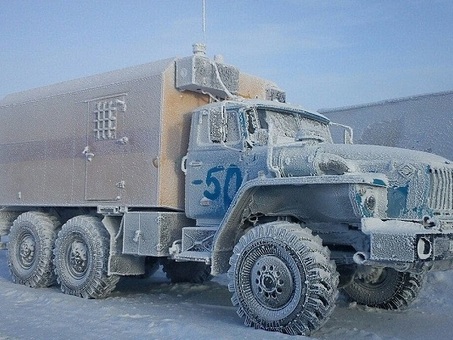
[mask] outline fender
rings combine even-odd
[[[333,221],[342,221],[349,222],[353,219],[360,223],[363,211],[352,204],[351,185],[357,184],[386,189],[388,185],[388,178],[382,174],[374,174],[354,174],[315,176],[272,178],[261,177],[246,182],[238,191],[234,197],[232,203],[224,216],[214,237],[211,256],[211,273],[215,275],[226,272],[229,267],[229,258],[231,257],[233,248],[238,240],[239,228],[248,217],[254,214],[261,214],[269,216],[293,216],[302,220]],[[346,196],[340,200],[339,196]]]

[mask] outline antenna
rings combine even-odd
[[[202,23],[203,41],[205,45],[206,43],[206,0],[202,0]]]

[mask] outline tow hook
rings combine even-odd
[[[417,243],[417,253],[418,257],[422,260],[425,260],[431,257],[433,251],[432,242],[426,237],[420,237],[420,238]]]

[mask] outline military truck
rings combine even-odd
[[[352,130],[346,126],[337,126],[323,115],[284,103],[286,94],[271,82],[244,73],[217,59],[211,60],[200,45],[195,45],[193,56],[170,59],[6,96],[0,103],[0,234],[8,251],[8,264],[13,282],[33,287],[46,287],[57,283],[64,293],[87,298],[103,298],[112,291],[121,276],[150,274],[161,264],[170,281],[201,283],[216,275],[227,273],[233,303],[246,325],[266,330],[308,335],[320,328],[333,312],[339,288],[359,304],[389,309],[402,309],[416,299],[428,270],[444,270],[453,268],[453,165],[447,159],[427,153],[388,147],[352,144]],[[344,131],[344,144],[333,144],[330,128]]]

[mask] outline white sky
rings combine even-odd
[[[85,0],[81,1],[37,0],[0,0],[0,98],[9,93],[175,56],[182,57],[192,54],[192,43],[202,41],[207,43],[208,55],[222,54],[226,62],[239,67],[242,71],[272,80],[287,92],[287,101],[312,109],[343,106],[427,93],[453,90],[453,1],[447,0],[246,0],[206,0],[206,36],[202,32],[202,0]]]

